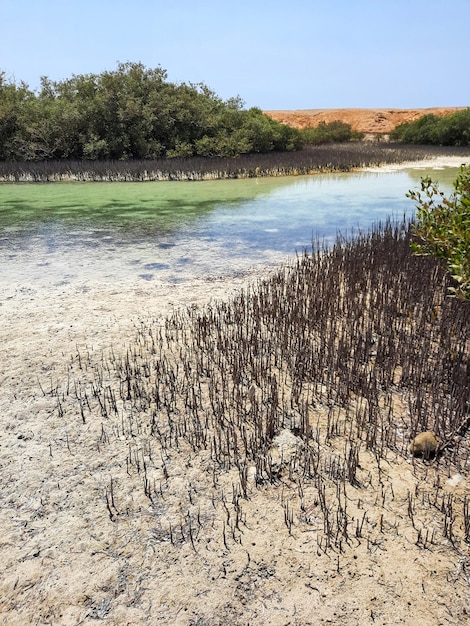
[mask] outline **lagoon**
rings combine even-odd
[[[234,276],[254,267],[276,265],[311,247],[312,240],[334,241],[338,233],[346,235],[357,229],[367,229],[375,222],[391,217],[398,219],[413,214],[413,204],[405,195],[409,189],[419,187],[421,176],[429,175],[438,180],[445,191],[450,191],[459,169],[450,167],[435,170],[409,169],[394,171],[362,172],[293,177],[189,182],[0,184],[0,284],[31,285],[41,287],[83,284],[90,280],[108,283],[125,281],[140,282],[162,281],[178,283],[201,277]]]

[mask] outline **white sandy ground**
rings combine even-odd
[[[408,169],[437,169],[435,170],[442,169],[446,167],[459,167],[468,164],[470,161],[470,156],[463,155],[461,156],[443,156],[420,161],[412,161],[393,164],[389,164],[382,166],[361,168],[365,171],[369,172],[390,171],[398,171]]]
[[[372,512],[380,488],[386,505],[384,521],[389,532],[381,534],[373,545],[363,541],[339,554],[318,552],[313,503],[309,529],[294,524],[292,537],[284,524],[282,487],[263,489],[250,484],[250,497],[243,505],[248,520],[240,543],[229,537],[225,546],[221,521],[199,493],[205,539],[197,553],[187,540],[170,542],[155,512],[151,512],[141,490],[125,492],[124,477],[116,494],[116,509],[131,511],[112,522],[105,504],[111,477],[119,482],[126,472],[121,463],[129,442],[109,431],[98,448],[96,443],[102,423],[82,425],[79,415],[57,416],[54,399],[46,393],[55,385],[66,386],[70,359],[79,352],[92,366],[112,345],[114,352],[124,351],[133,341],[141,320],[163,317],[176,308],[229,298],[245,286],[254,283],[267,271],[260,267],[240,277],[182,283],[106,284],[96,283],[39,290],[33,285],[11,283],[2,275],[0,297],[0,625],[52,624],[198,624],[408,624],[419,625],[462,624],[470,619],[470,557],[467,545],[455,550],[440,536],[432,547],[416,546],[416,531],[407,524],[407,494],[426,478],[407,460],[392,456],[383,469],[382,484],[374,483],[376,461],[364,452],[360,462],[365,476],[370,471],[374,488],[354,497],[358,509],[363,498]],[[187,483],[204,490],[203,480],[188,460],[187,466],[170,468],[173,484],[187,490]],[[433,529],[432,512],[417,509],[415,525]],[[470,493],[469,477],[464,477],[457,486],[445,487],[459,494]],[[456,165],[455,159],[440,159],[431,166]]]

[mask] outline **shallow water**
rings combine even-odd
[[[312,240],[318,238],[333,242],[338,232],[349,234],[352,229],[366,229],[373,223],[390,216],[398,219],[413,212],[413,203],[404,196],[408,190],[419,186],[420,177],[427,174],[440,181],[443,189],[449,190],[458,172],[457,168],[446,168],[439,170],[406,170],[394,172],[333,174],[311,176],[199,182],[0,184],[0,282],[40,287],[81,284],[88,280],[115,281],[163,281],[181,282],[195,277],[233,275],[256,266],[276,264],[311,246]]]

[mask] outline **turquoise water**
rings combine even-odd
[[[338,233],[347,234],[353,229],[365,229],[375,222],[391,216],[398,219],[413,212],[413,203],[404,196],[408,190],[419,186],[420,177],[428,173],[441,182],[443,189],[449,190],[458,172],[454,167],[430,172],[415,170],[372,173],[332,174],[312,176],[200,182],[7,184],[0,185],[0,245],[1,281],[47,285],[71,284],[91,279],[108,281],[128,279],[139,281],[164,280],[178,282],[201,276],[231,275],[255,266],[279,263],[310,246],[313,239],[317,238],[333,241]]]

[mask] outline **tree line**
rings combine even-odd
[[[470,107],[446,116],[440,117],[433,114],[427,114],[422,116],[413,122],[408,122],[398,125],[390,134],[390,140],[410,144],[453,146],[466,146],[470,145]]]
[[[229,157],[249,153],[263,153],[273,151],[293,151],[302,147],[303,141],[300,131],[271,119],[258,108],[245,109],[242,101],[238,96],[224,101],[203,83],[173,83],[168,80],[166,71],[160,67],[147,69],[142,63],[118,63],[117,69],[99,74],[75,75],[63,81],[52,81],[42,76],[40,89],[32,91],[24,81],[19,84],[8,80],[4,72],[0,72],[0,161],[33,161],[55,159],[119,160],[150,159],[165,157],[218,156]]]

